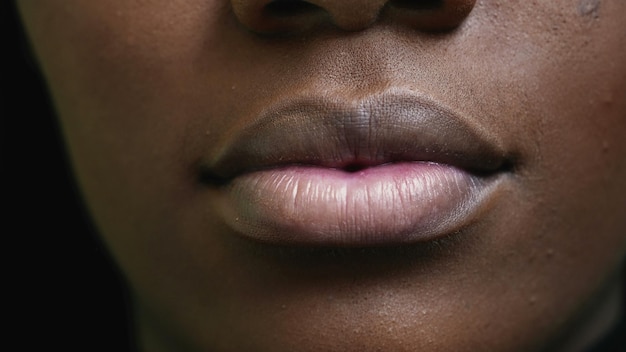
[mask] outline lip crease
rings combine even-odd
[[[509,161],[498,140],[478,123],[410,90],[393,89],[356,100],[314,95],[296,96],[272,105],[236,132],[219,143],[221,149],[199,162],[200,179],[204,185],[216,191],[217,196],[212,201],[223,221],[238,234],[249,239],[280,245],[333,246],[357,247],[406,244],[433,240],[456,232],[474,221],[490,205],[508,168]]]

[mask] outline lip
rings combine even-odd
[[[217,191],[217,197],[213,199],[218,214],[234,232],[249,239],[280,245],[335,246],[357,247],[406,244],[433,240],[456,232],[471,223],[488,208],[508,167],[507,155],[498,140],[477,122],[410,90],[395,89],[353,100],[326,96],[295,96],[270,106],[237,131],[218,143],[221,148],[199,163],[200,180],[204,185]]]

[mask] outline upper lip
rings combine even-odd
[[[506,153],[493,135],[476,120],[463,116],[427,97],[405,90],[391,90],[352,101],[334,97],[309,95],[292,97],[270,106],[224,142],[214,155],[200,163],[204,180],[211,183],[226,182],[240,175],[256,171],[293,165],[306,165],[351,170],[395,162],[421,161],[447,164],[477,173],[488,174],[502,170],[507,163]]]

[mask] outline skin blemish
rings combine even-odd
[[[578,14],[583,17],[597,19],[599,16],[599,11],[601,3],[601,0],[580,0],[578,7]]]

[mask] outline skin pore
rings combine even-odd
[[[102,237],[125,274],[134,298],[137,336],[144,351],[505,351],[580,350],[598,338],[619,319],[619,273],[626,251],[626,24],[626,2],[615,0],[497,1],[427,1],[418,6],[405,1],[316,1],[293,10],[259,0],[87,1],[68,0],[16,1],[52,95],[84,200]],[[471,130],[497,150],[498,166],[486,175],[462,174],[461,179],[497,180],[469,218],[424,241],[387,245],[312,245],[306,235],[303,247],[286,243],[284,232],[259,242],[258,233],[275,228],[245,212],[251,209],[273,215],[281,205],[246,190],[232,194],[251,172],[233,175],[219,169],[217,160],[241,140],[240,136],[282,104],[310,97],[316,103],[297,114],[276,113],[283,126],[260,128],[270,150],[301,150],[298,141],[308,138],[331,144],[340,138],[358,138],[318,124],[380,100],[383,112],[390,107],[384,98],[398,91],[414,95],[450,122],[426,120],[436,126],[420,133],[438,135],[452,127],[450,144],[460,145],[457,129]],[[387,112],[392,137],[404,127]],[[225,176],[205,181],[206,169]],[[246,205],[245,211],[231,205],[233,198]],[[292,123],[308,127],[301,137]],[[359,130],[342,118],[346,131]]]

